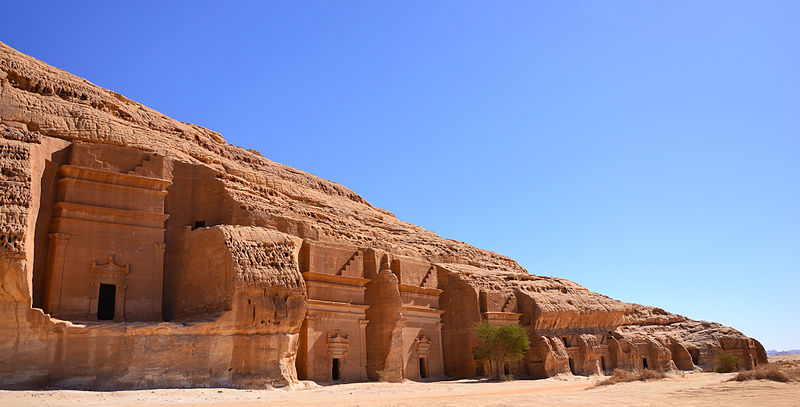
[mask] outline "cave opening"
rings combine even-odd
[[[571,358],[568,359],[569,365],[570,370],[573,375],[576,375],[573,359]]]

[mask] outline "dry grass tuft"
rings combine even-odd
[[[626,382],[641,381],[648,381],[666,378],[666,374],[648,369],[633,371],[628,371],[620,369],[615,369],[613,375],[609,378],[595,384],[595,386],[600,386],[609,385]]]
[[[789,362],[785,362],[781,363],[773,363],[766,365],[762,365],[753,370],[739,373],[731,380],[739,381],[758,380],[769,380],[779,382],[791,382],[793,381],[800,382],[800,365]]]

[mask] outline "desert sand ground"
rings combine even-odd
[[[728,381],[736,374],[686,373],[651,382],[623,383],[609,386],[591,387],[602,377],[559,377],[542,380],[520,380],[500,383],[465,380],[423,383],[409,382],[400,384],[380,383],[360,383],[320,386],[309,384],[302,390],[168,389],[102,392],[56,390],[46,391],[0,391],[0,406],[32,406],[69,405],[86,407],[99,406],[261,406],[415,406],[620,406],[800,406],[800,383],[780,383],[765,381],[735,382]],[[800,354],[789,358],[800,359]]]

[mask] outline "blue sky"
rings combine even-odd
[[[374,204],[439,234],[513,257],[534,274],[560,276],[617,299],[656,306],[697,319],[720,321],[760,340],[768,348],[800,348],[800,159],[800,3],[794,2],[463,2],[258,2],[219,6],[212,2],[128,2],[124,8],[113,2],[33,2],[24,3],[30,11],[5,20],[0,29],[1,42],[176,118],[221,132],[230,143],[260,150],[266,157],[348,186]]]

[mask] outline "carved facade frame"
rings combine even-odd
[[[349,335],[342,335],[338,328],[332,333],[328,333],[326,336],[327,352],[329,356],[329,364],[330,362],[329,372],[332,368],[333,359],[335,358],[339,360],[339,380],[343,379],[344,366],[345,357],[349,350],[350,343],[350,339]]]
[[[113,256],[109,256],[106,263],[102,264],[92,261],[90,265],[90,273],[92,277],[90,284],[92,293],[89,304],[88,317],[89,320],[97,320],[97,315],[99,303],[99,288],[101,284],[113,285],[116,287],[115,298],[114,321],[125,321],[125,299],[127,284],[127,277],[130,271],[130,264],[122,266],[115,263]]]

